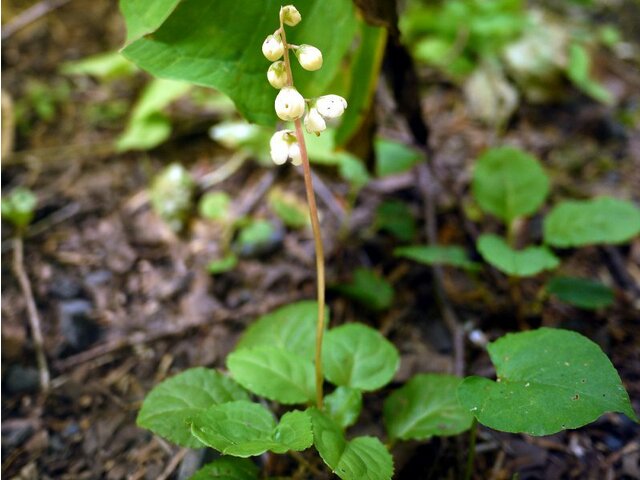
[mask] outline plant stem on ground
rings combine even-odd
[[[311,169],[303,133],[301,119],[296,119],[295,124],[295,132],[300,149],[304,176],[304,181],[314,240],[316,257],[317,288],[318,315],[316,332],[315,363],[316,405],[320,410],[323,405],[323,393],[322,350],[322,344],[325,325],[325,278],[324,253],[317,207],[311,174]],[[284,47],[284,60],[289,86],[293,86],[293,79],[289,57],[289,51],[282,16],[280,14],[280,27],[279,31]]]

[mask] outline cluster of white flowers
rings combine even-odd
[[[274,34],[267,36],[262,46],[262,51],[265,57],[272,62],[267,72],[267,79],[273,87],[280,90],[275,101],[275,110],[278,117],[285,121],[295,121],[304,116],[304,125],[307,132],[318,135],[327,128],[327,120],[336,118],[342,115],[347,107],[347,103],[345,99],[337,95],[327,95],[312,99],[305,99],[293,85],[290,70],[281,58],[285,53],[285,47],[293,50],[302,68],[309,71],[316,71],[322,67],[323,59],[321,51],[316,47],[306,44],[298,45],[286,45],[282,37],[283,31],[279,28]],[[290,159],[294,165],[299,165],[301,161],[300,149],[294,132],[290,130],[280,130],[273,135],[270,143],[272,160],[279,165]],[[301,20],[301,16],[298,10],[292,4],[281,8],[280,13],[281,23],[290,26],[296,26]]]

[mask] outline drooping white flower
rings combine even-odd
[[[297,141],[295,134],[292,130],[282,130],[273,134],[270,141],[270,155],[275,164],[280,165],[284,164],[289,158],[294,166],[300,165],[302,161],[300,147]]]
[[[296,26],[301,20],[301,16],[299,12],[295,6],[292,5],[288,5],[281,8],[280,14],[284,23],[289,26]]]
[[[287,85],[288,81],[288,76],[285,65],[283,61],[277,61],[270,66],[267,73],[267,77],[270,84],[275,88],[280,89]]]
[[[284,53],[284,45],[279,35],[278,36],[268,35],[262,45],[262,52],[267,59],[273,62],[279,59]]]
[[[306,70],[311,71],[315,71],[321,68],[323,63],[323,59],[321,51],[317,48],[311,45],[303,44],[296,49],[295,53],[298,59],[301,66]]]
[[[279,118],[286,121],[293,121],[299,118],[304,114],[305,108],[305,101],[301,94],[293,87],[282,87],[275,100],[275,110]]]
[[[319,113],[325,118],[336,118],[342,115],[347,107],[347,102],[343,97],[333,94],[318,97],[316,103],[316,107]]]
[[[326,129],[326,123],[324,119],[320,114],[316,108],[311,108],[307,114],[304,119],[304,125],[308,133],[314,133],[318,134]]]
[[[300,147],[297,141],[296,143],[291,144],[289,151],[289,157],[291,160],[291,162],[294,166],[298,166],[302,164],[302,159]]]

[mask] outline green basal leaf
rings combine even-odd
[[[192,434],[205,445],[215,449],[224,454],[240,457],[256,456],[270,450],[276,453],[284,453],[290,450],[303,450],[311,446],[313,439],[310,417],[305,412],[295,411],[286,413],[277,425],[272,413],[265,407],[257,403],[246,401],[237,401],[214,406],[202,412],[194,418],[192,425]]]
[[[382,177],[405,172],[409,170],[423,158],[418,151],[407,146],[402,143],[382,138],[377,138],[374,145],[376,157],[376,176]]]
[[[557,277],[550,280],[545,287],[548,293],[556,296],[563,302],[585,309],[596,309],[608,307],[614,303],[615,297],[612,289],[600,283],[586,279],[571,277]]]
[[[233,250],[239,255],[244,257],[255,256],[271,251],[275,245],[277,245],[281,239],[281,234],[270,221],[263,219],[249,219],[241,228],[233,245]]]
[[[222,258],[218,260],[211,261],[207,266],[207,271],[213,275],[217,275],[223,273],[233,270],[238,264],[238,258],[235,254],[231,253]]]
[[[346,387],[339,387],[324,398],[324,408],[327,415],[337,424],[344,429],[354,424],[357,420],[360,414],[362,407],[362,392],[357,389]]]
[[[173,163],[168,166],[155,176],[150,186],[149,195],[152,207],[156,214],[166,222],[173,231],[178,232],[182,230],[186,225],[190,214],[193,208],[192,202],[196,187],[196,183],[188,170],[184,168],[181,164]]]
[[[121,152],[131,150],[146,150],[154,148],[168,139],[171,133],[171,124],[169,120],[163,113],[164,108],[187,92],[191,87],[188,83],[168,80],[153,79],[144,89],[133,110],[126,129],[116,141],[116,151]]]
[[[350,441],[347,441],[340,427],[324,414],[315,408],[310,408],[308,412],[312,420],[314,444],[323,460],[337,476],[344,480],[390,480],[393,474],[393,459],[382,443],[376,437],[357,437]]]
[[[154,387],[145,399],[137,417],[137,424],[173,442],[186,447],[197,448],[203,445],[192,436],[190,423],[197,414],[215,405],[238,400],[248,400],[248,393],[231,379],[214,370],[202,368],[193,368],[166,380]]]
[[[386,231],[390,233],[400,241],[408,242],[412,240],[416,233],[416,223],[411,211],[405,202],[393,200],[383,202],[379,205],[376,211],[376,215],[375,224],[378,229]]]
[[[412,440],[425,440],[433,436],[447,436],[456,435],[470,429],[474,416],[461,406],[457,398],[457,390],[463,379],[452,375],[436,374],[421,374],[415,376],[402,387],[391,394],[384,403],[384,422],[391,439]]]
[[[279,347],[271,346],[248,348],[235,351],[227,357],[227,366],[233,378],[244,387],[256,394],[284,404],[297,404],[311,402],[315,399],[314,366],[311,360]]]
[[[120,0],[120,8],[125,19],[127,34],[127,44],[139,38],[156,30],[172,12],[181,0]]]
[[[362,324],[352,323],[332,329],[325,336],[323,347],[323,365],[325,376],[330,382],[336,385],[349,387],[365,391],[370,391],[378,389],[390,382],[399,367],[399,355],[395,347],[376,330]]]
[[[492,234],[484,234],[479,237],[477,246],[478,250],[484,259],[499,270],[508,275],[520,277],[533,276],[545,270],[549,270],[557,268],[560,263],[559,259],[555,256],[551,250],[543,246],[534,246],[525,248],[521,250],[515,250],[510,247],[503,238]]]
[[[79,60],[65,63],[60,68],[61,73],[65,75],[87,75],[98,78],[102,80],[110,80],[131,75],[138,70],[136,66],[128,60],[119,52],[108,52],[90,56]]]
[[[269,346],[281,348],[297,354],[309,360],[314,359],[315,343],[315,334],[318,306],[316,301],[301,301],[284,306],[259,318],[246,329],[236,347],[237,350],[261,346]],[[325,325],[329,323],[329,312],[325,313]]]
[[[239,111],[251,122],[273,126],[277,119],[272,108],[277,91],[268,84],[265,75],[270,62],[262,56],[261,46],[265,38],[278,27],[278,15],[281,3],[274,0],[257,1],[251,0],[192,0],[179,2],[163,21],[159,15],[151,15],[152,21],[141,22],[144,28],[129,28],[129,38],[137,38],[137,32],[149,30],[149,25],[155,28],[152,35],[147,35],[132,42],[122,51],[126,56],[142,68],[159,77],[181,80],[217,89],[231,97]],[[312,44],[323,52],[323,68],[315,72],[305,72],[294,59],[292,63],[296,86],[307,99],[323,95],[341,66],[341,60],[351,45],[357,26],[353,4],[348,0],[333,0],[321,2],[302,0],[295,3],[302,16],[302,22],[294,28],[287,28],[287,40],[293,44]],[[156,0],[136,0],[139,5],[150,8]],[[123,4],[123,11],[128,23],[132,23],[127,12]]]
[[[245,458],[231,457],[226,457],[222,456],[201,468],[188,480],[258,480],[259,468],[251,461]]]
[[[640,233],[640,209],[633,203],[609,197],[600,197],[595,199],[580,201],[566,201],[556,205],[544,220],[544,239],[546,243],[555,247],[565,248],[599,244],[616,244],[628,242]]]
[[[2,218],[12,223],[17,229],[22,229],[28,226],[33,219],[37,205],[37,198],[30,189],[22,187],[17,187],[8,195],[3,198],[0,204]]]
[[[361,21],[359,25],[359,46],[351,65],[350,72],[350,89],[347,95],[349,107],[342,116],[340,124],[336,131],[335,141],[336,145],[343,146],[355,134],[362,123],[374,95],[378,80],[386,43],[386,28],[371,26]]]
[[[615,103],[612,93],[591,77],[591,58],[588,51],[581,45],[574,43],[569,46],[569,58],[567,68],[567,75],[572,82],[585,93],[594,99],[607,105],[611,105]]]
[[[477,159],[474,171],[472,187],[474,195],[481,208],[509,223],[517,217],[524,216],[534,213],[543,203],[549,191],[549,180],[536,158],[526,152],[510,147],[501,147],[488,150]]]
[[[438,265],[458,267],[468,270],[474,271],[479,269],[479,265],[469,259],[467,253],[463,247],[451,245],[452,246],[438,245],[411,245],[413,246],[400,247],[395,249],[393,254],[397,257],[403,257],[427,265]]]
[[[538,435],[549,435],[565,429],[574,429],[592,422],[606,412],[621,412],[633,420],[638,420],[618,374],[610,361],[597,344],[575,332],[557,329],[542,328],[537,330],[507,335],[489,345],[488,350],[497,372],[498,382],[481,377],[472,376],[465,379],[458,391],[459,400],[482,424],[500,431]]]
[[[278,188],[273,188],[268,196],[269,206],[278,217],[282,220],[284,224],[291,228],[298,229],[309,225],[309,212],[305,202],[294,195],[286,192]]]
[[[339,292],[352,298],[371,310],[383,310],[389,308],[393,302],[394,292],[392,285],[373,270],[362,268],[357,268],[354,273],[352,283],[338,285],[333,288]]]
[[[204,218],[221,221],[227,220],[229,217],[231,201],[231,197],[225,192],[208,192],[201,197],[198,207],[199,214]]]

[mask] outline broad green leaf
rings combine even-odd
[[[588,424],[607,412],[620,412],[637,422],[637,417],[631,406],[629,398],[613,365],[597,344],[575,332],[559,329],[541,328],[537,330],[508,335],[490,344],[488,350],[497,372],[498,382],[481,377],[472,376],[465,379],[458,390],[459,401],[483,424],[499,431],[537,435],[549,435],[565,429],[573,429]]]
[[[312,361],[285,349],[273,346],[263,346],[249,349],[243,349],[235,351],[227,357],[227,366],[233,378],[244,387],[256,394],[284,404],[306,403],[315,400],[314,367]]]
[[[390,480],[393,474],[393,459],[382,443],[376,437],[357,437],[350,441],[347,441],[340,427],[325,415],[315,408],[310,408],[308,412],[312,419],[314,444],[323,460],[337,476],[344,480]]]
[[[448,246],[442,245],[413,245],[411,246],[401,247],[394,249],[394,256],[406,258],[428,265],[440,265],[458,267],[469,270],[478,270],[479,267],[477,263],[471,261],[463,247],[452,245]]]
[[[268,196],[269,206],[273,211],[288,227],[298,229],[309,225],[309,211],[305,202],[293,194],[286,192],[279,188],[273,188]]]
[[[595,199],[580,201],[566,201],[556,205],[544,220],[544,239],[546,243],[555,247],[575,247],[599,244],[614,244],[625,243],[640,234],[640,209],[633,203],[609,197],[600,197]]]
[[[163,23],[180,1],[181,0],[120,0],[120,8],[125,19],[127,34],[127,44],[147,34],[154,32]]]
[[[423,158],[421,154],[416,150],[404,145],[402,143],[382,138],[377,138],[374,144],[376,159],[376,176],[381,177],[401,173],[409,170]]]
[[[183,446],[194,448],[201,447],[201,443],[191,435],[190,421],[200,412],[212,406],[238,400],[248,400],[248,393],[231,379],[214,370],[202,368],[193,368],[166,380],[156,386],[146,397],[137,418],[137,424],[173,442]]]
[[[391,381],[399,366],[399,355],[395,347],[377,331],[363,324],[351,323],[330,330],[325,336],[323,347],[323,365],[325,376],[332,384],[368,391],[379,389]]]
[[[108,80],[131,75],[137,71],[136,66],[127,59],[119,52],[106,52],[81,59],[76,61],[64,63],[61,67],[61,73],[68,75],[87,75],[104,80]]]
[[[392,303],[394,295],[394,290],[390,283],[385,279],[372,270],[364,268],[357,268],[354,273],[352,283],[338,285],[333,288],[339,292],[352,298],[371,310],[383,310],[389,308]]]
[[[517,217],[533,214],[543,203],[549,191],[549,180],[536,158],[526,152],[510,147],[500,147],[488,150],[476,160],[473,176],[473,182],[472,186],[474,195],[482,209],[500,218],[508,223]]]
[[[229,211],[231,203],[231,197],[225,192],[219,191],[221,192],[209,192],[203,195],[198,206],[199,214],[203,217],[208,219],[221,221],[226,220],[229,216]]]
[[[477,246],[480,253],[485,260],[499,270],[508,275],[520,277],[533,276],[545,270],[549,270],[557,268],[560,264],[559,259],[555,256],[551,250],[543,246],[535,246],[527,247],[521,250],[515,250],[510,247],[503,238],[492,234],[484,234],[479,237]]]
[[[213,275],[224,273],[233,270],[237,266],[238,262],[238,258],[235,254],[231,253],[218,260],[214,260],[210,262],[207,266],[207,271]]]
[[[346,152],[338,152],[338,170],[340,177],[347,181],[353,190],[357,191],[366,186],[370,180],[370,176],[363,162],[357,157]]]
[[[180,2],[152,35],[137,39],[123,50],[124,54],[142,68],[159,77],[188,81],[200,85],[216,88],[231,97],[239,111],[251,122],[273,126],[277,119],[273,109],[273,104],[277,91],[268,84],[265,75],[270,62],[262,56],[261,47],[264,39],[278,27],[278,15],[281,3],[274,0],[257,1],[251,0],[193,0]],[[312,44],[323,52],[323,68],[316,72],[305,72],[292,57],[293,74],[296,86],[307,99],[323,94],[341,66],[341,60],[351,45],[357,25],[353,4],[348,0],[334,0],[322,2],[300,0],[295,4],[302,16],[302,22],[294,28],[287,28],[287,39],[291,44]],[[138,0],[144,4],[153,4],[152,0]]]
[[[245,458],[231,457],[225,457],[223,456],[209,463],[197,471],[189,480],[258,480],[259,469],[253,462]]]
[[[362,392],[357,389],[341,386],[328,395],[324,399],[324,407],[327,415],[337,424],[344,429],[354,424],[357,420],[360,414],[362,407]]]
[[[284,453],[290,450],[304,450],[312,444],[313,440],[310,417],[305,412],[295,411],[286,413],[278,425],[269,409],[259,404],[247,401],[237,401],[214,406],[198,414],[194,419],[192,425],[192,434],[205,445],[215,449],[224,454],[240,457],[246,457],[259,455],[269,450],[278,453]]]
[[[169,138],[171,131],[171,124],[168,118],[162,113],[164,108],[188,91],[191,87],[187,83],[168,80],[153,79],[145,88],[133,109],[131,116],[125,130],[117,140],[116,145],[117,151],[121,152],[129,150],[147,150],[157,146]]]
[[[371,26],[363,21],[359,22],[360,30],[358,49],[351,63],[350,73],[351,85],[347,95],[349,107],[342,116],[340,125],[337,129],[335,139],[337,145],[344,145],[355,134],[362,123],[374,95],[377,84],[386,42],[386,28]]]
[[[17,187],[1,200],[1,214],[4,219],[12,223],[17,229],[22,229],[28,226],[33,219],[37,203],[37,198],[30,189],[22,187]]]
[[[236,346],[236,350],[261,346],[272,346],[288,350],[310,360],[314,359],[316,322],[318,313],[318,304],[314,301],[302,301],[286,305],[259,318],[247,328]],[[325,320],[325,325],[329,324],[329,315],[326,311]]]
[[[585,93],[594,99],[607,105],[611,105],[616,102],[611,92],[591,77],[591,58],[588,51],[581,45],[574,43],[569,48],[569,58],[567,68],[567,75],[572,82]]]
[[[376,211],[376,215],[375,224],[378,229],[386,231],[390,233],[401,241],[408,242],[412,240],[416,233],[416,223],[411,211],[405,202],[394,200],[381,202]]]
[[[585,309],[595,309],[607,307],[613,304],[615,299],[613,290],[605,285],[597,282],[586,279],[571,277],[557,277],[550,280],[546,286],[546,291],[550,294],[557,296],[563,302]]]
[[[425,440],[433,436],[447,436],[456,435],[469,429],[474,417],[464,408],[460,404],[457,397],[457,390],[463,379],[452,375],[436,374],[421,374],[415,376],[402,387],[391,394],[384,403],[384,421],[390,438],[405,440]]]
[[[234,251],[243,257],[260,255],[270,251],[280,242],[281,238],[280,233],[270,221],[262,219],[249,219],[241,228],[233,245]]]

